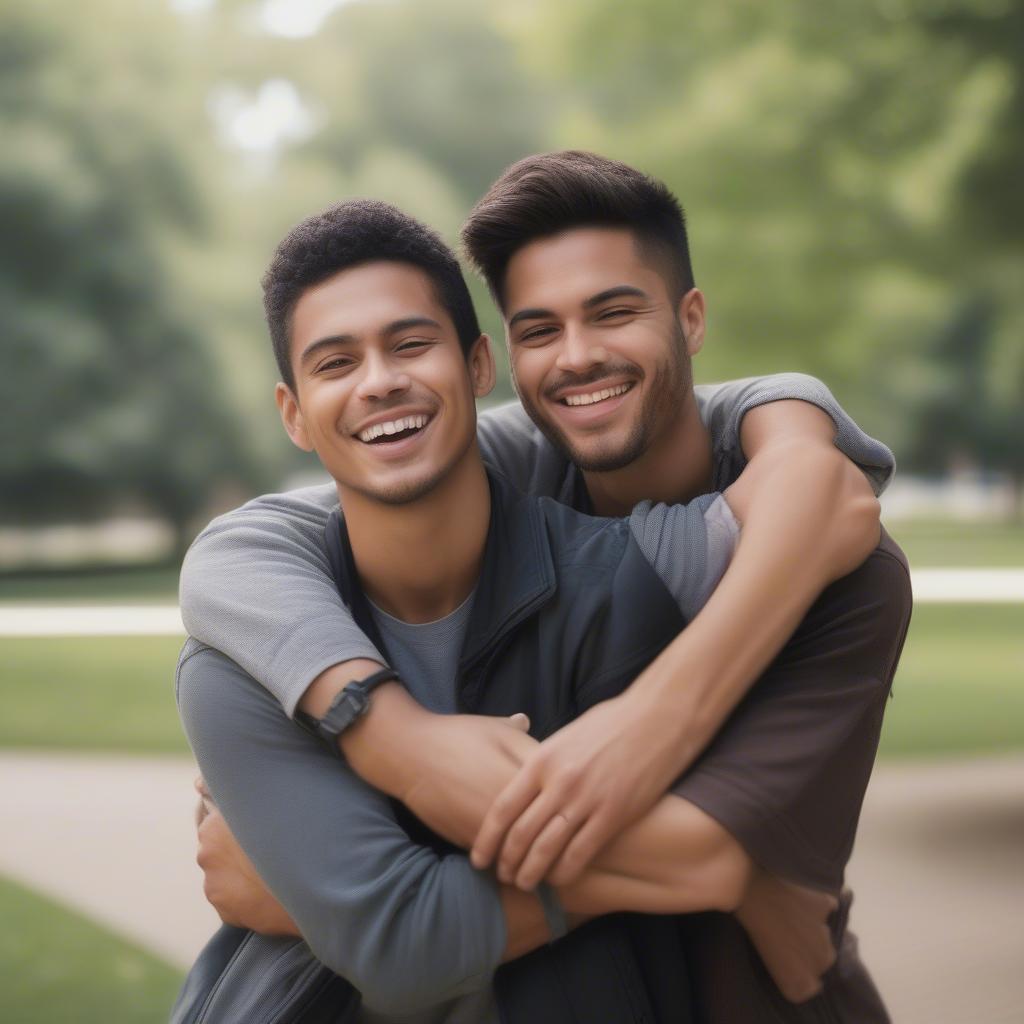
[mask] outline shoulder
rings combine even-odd
[[[913,599],[909,569],[905,555],[893,539],[884,531],[880,542],[860,567],[827,587],[809,611],[787,649],[791,647],[803,658],[821,658],[844,663],[844,671],[858,671],[886,683],[891,680],[903,646],[912,613]]]
[[[532,494],[557,495],[562,487],[569,463],[550,443],[528,416],[519,402],[515,401],[485,410],[478,418],[477,436],[482,456],[491,466],[506,475],[519,490]]]
[[[630,534],[628,520],[624,519],[592,516],[578,511],[550,497],[528,499],[535,503],[547,532],[555,565],[564,570],[578,569],[590,564],[613,569],[624,557]]]
[[[595,517],[582,514],[550,499],[536,499],[549,536],[557,581],[558,599],[546,612],[557,620],[561,643],[572,648],[569,661],[580,684],[576,694],[583,707],[621,692],[685,625],[677,603],[637,544],[626,520]]]
[[[257,536],[281,537],[298,536],[318,536],[323,529],[331,512],[338,507],[338,496],[333,482],[284,492],[261,495],[213,519],[201,532],[192,545],[191,554],[213,542],[218,549],[225,545],[249,543],[249,538]]]

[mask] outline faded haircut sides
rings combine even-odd
[[[504,284],[508,263],[517,251],[533,241],[579,227],[623,227],[633,231],[640,255],[658,268],[676,301],[694,286],[684,211],[676,198],[663,183],[628,165],[587,151],[570,150],[529,156],[508,167],[473,208],[461,232],[464,249],[474,268],[483,276],[498,306],[504,307]]]
[[[407,263],[424,271],[432,281],[441,304],[451,316],[463,352],[467,355],[481,332],[474,306],[456,255],[433,230],[390,204],[370,199],[355,199],[337,204],[296,224],[278,245],[262,281],[265,312],[276,362],[282,380],[294,391],[295,381],[291,364],[290,341],[292,312],[304,292],[342,271],[363,264],[379,261]]]

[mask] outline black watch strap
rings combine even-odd
[[[369,710],[371,692],[384,683],[399,680],[398,672],[391,668],[383,668],[360,680],[350,682],[335,697],[323,717],[318,720],[309,718],[314,733],[329,746],[340,758],[341,754],[338,744],[338,737],[358,719]]]

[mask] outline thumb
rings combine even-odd
[[[528,717],[525,713],[517,713],[508,717],[508,723],[520,731],[525,733],[529,731],[530,721]]]

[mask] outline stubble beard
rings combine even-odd
[[[631,465],[649,449],[662,430],[682,413],[685,401],[692,388],[692,368],[686,354],[686,339],[681,325],[676,319],[673,338],[667,347],[667,359],[658,362],[640,409],[624,440],[619,442],[609,441],[584,450],[574,446],[562,430],[547,419],[536,405],[521,392],[519,396],[527,414],[556,450],[583,471],[597,473],[613,472]]]

